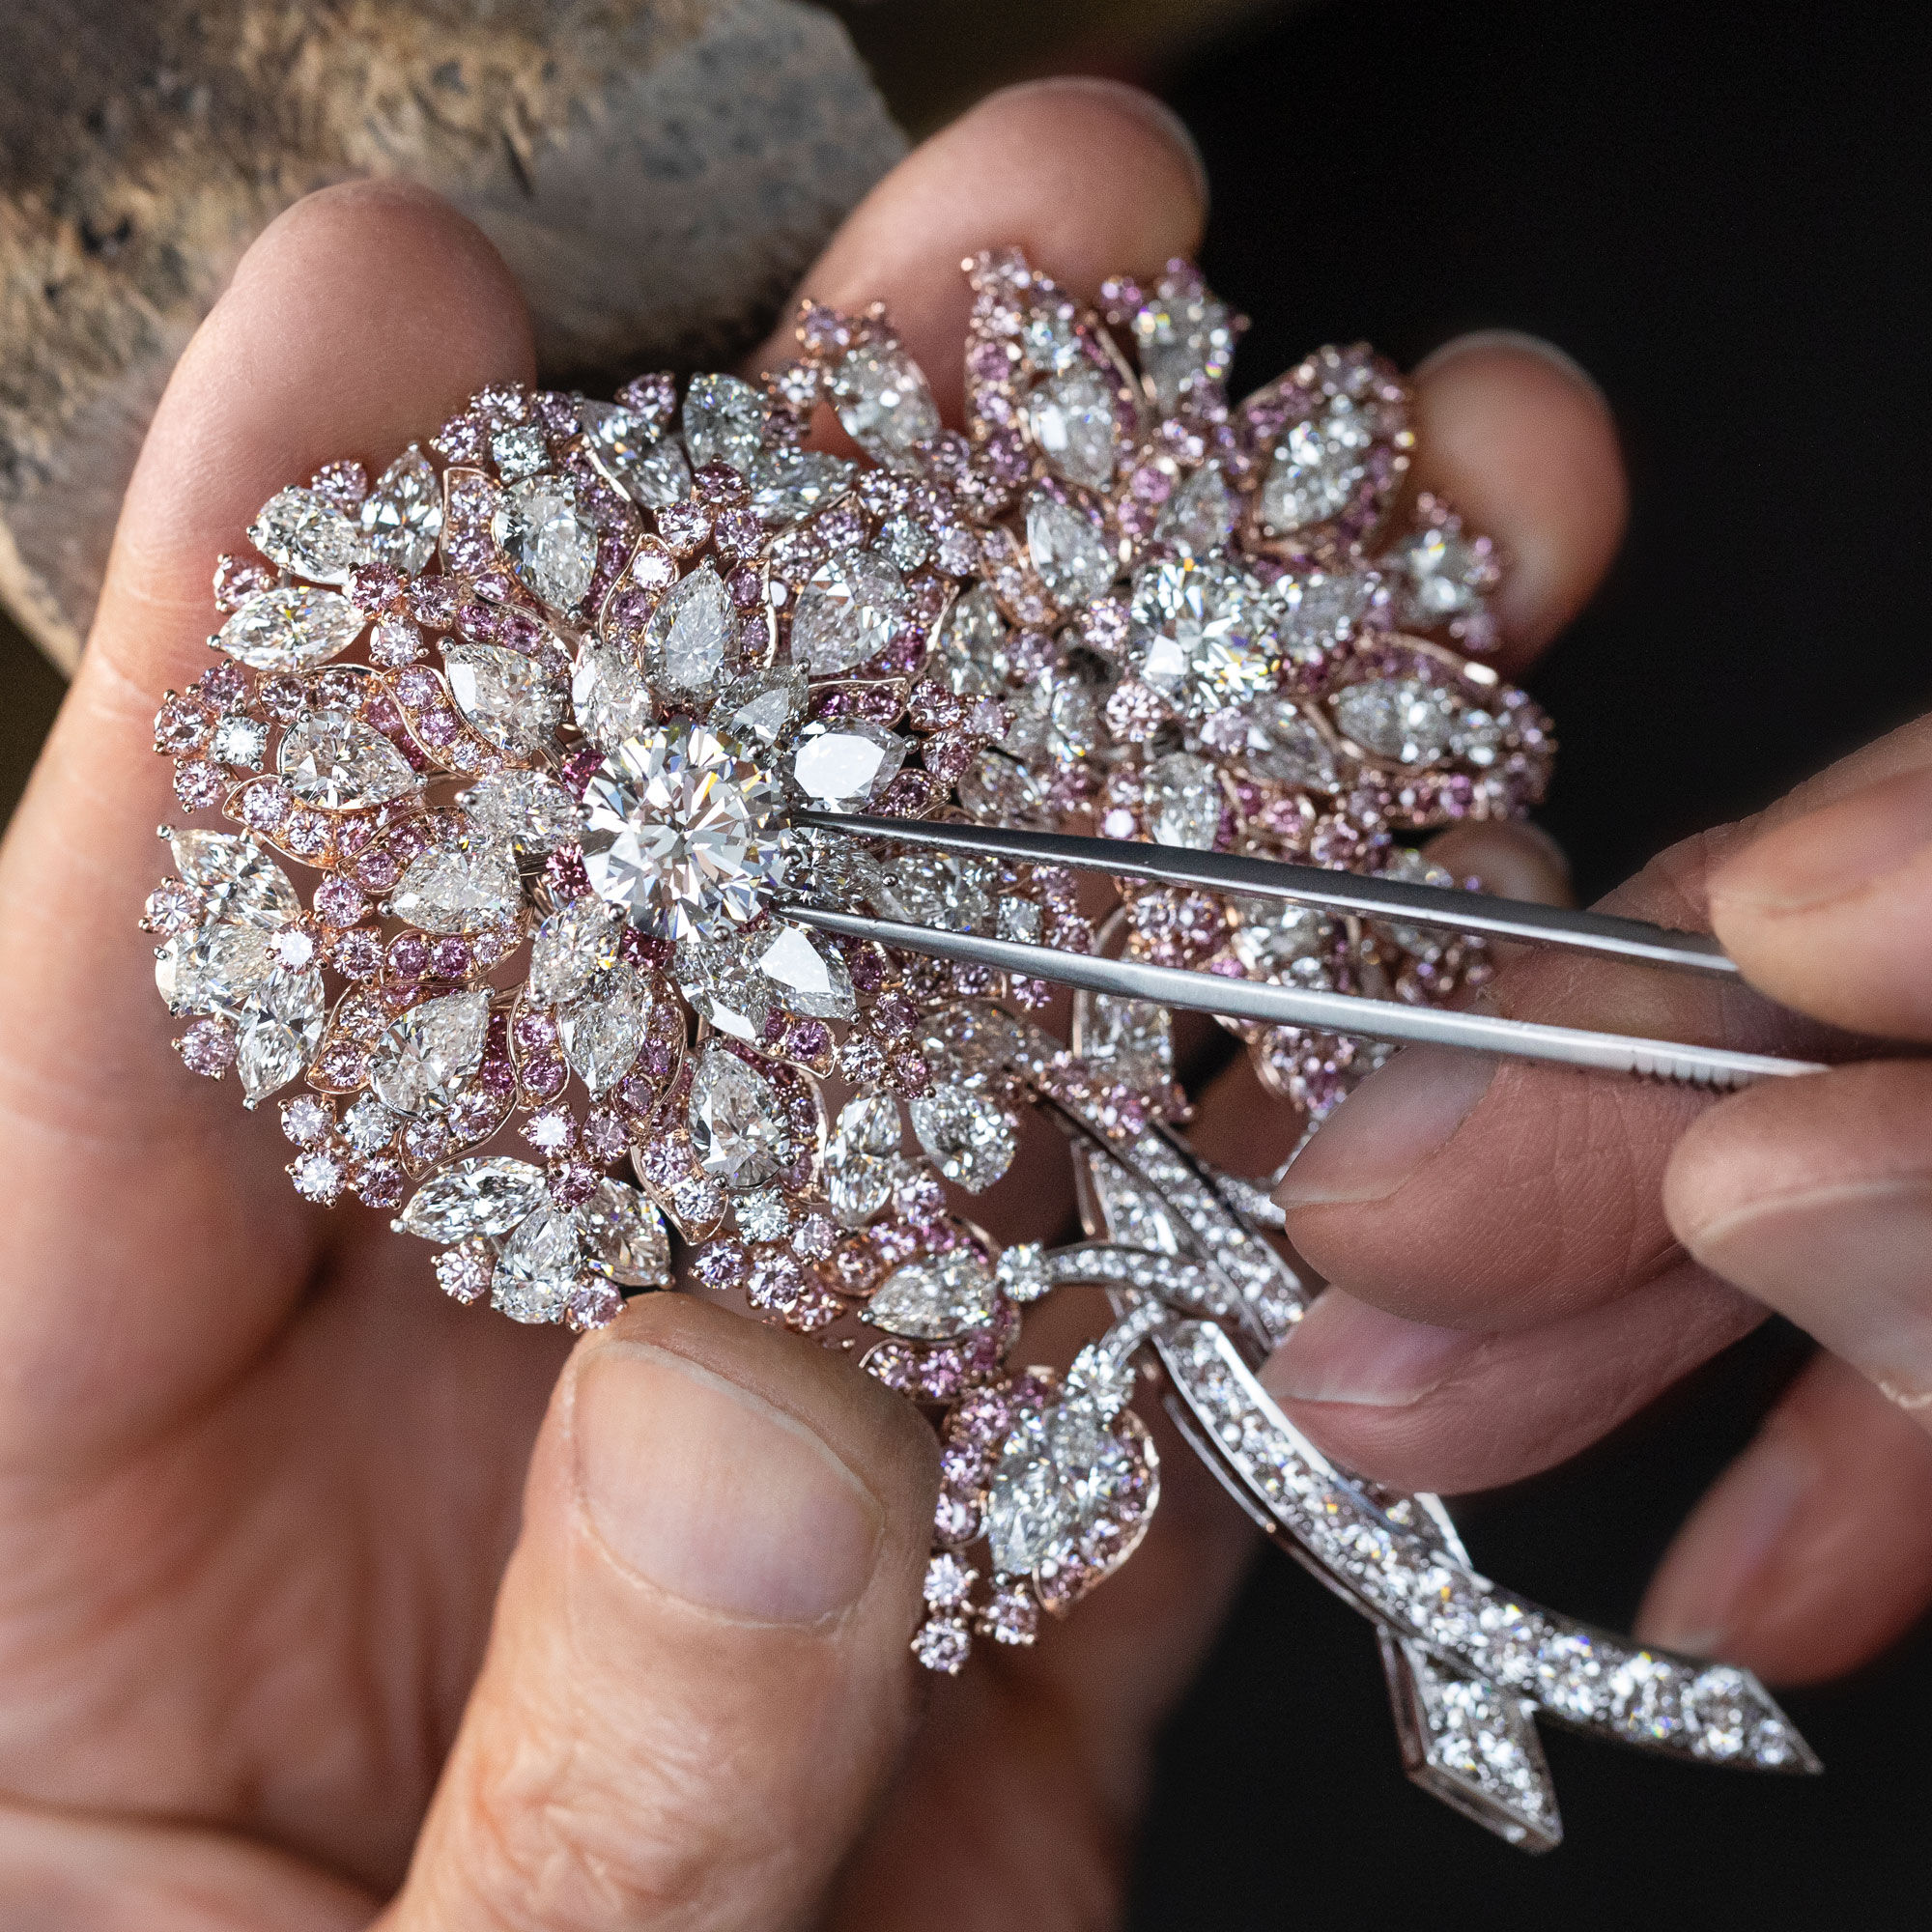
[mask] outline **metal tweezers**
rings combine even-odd
[[[823,931],[1128,1000],[1396,1043],[1424,1043],[1722,1089],[1826,1070],[1822,1063],[1530,1022],[1069,952],[1038,945],[873,918],[795,902],[784,906],[785,917]],[[1713,938],[1636,921],[1397,880],[1179,847],[975,825],[804,810],[792,822],[815,830],[970,856],[1042,864],[1250,898],[1276,899],[1328,911],[1521,943],[1549,946],[1713,977],[1738,979],[1738,968]]]

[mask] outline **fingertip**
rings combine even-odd
[[[1564,849],[1547,831],[1527,821],[1485,821],[1461,824],[1429,840],[1423,849],[1428,858],[1462,880],[1474,878],[1485,893],[1521,900],[1559,906],[1574,904],[1571,869]]]
[[[1506,641],[1500,662],[1515,667],[1530,660],[1582,609],[1607,571],[1621,539],[1629,509],[1627,484],[1614,420],[1602,391],[1567,355],[1540,339],[1506,331],[1489,331],[1457,338],[1435,353],[1414,372],[1419,487],[1440,494],[1503,551],[1505,574],[1493,604]]]

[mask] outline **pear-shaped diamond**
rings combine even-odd
[[[905,610],[904,581],[888,559],[867,552],[849,550],[834,554],[814,572],[800,594],[792,622],[792,655],[815,677],[846,671],[877,654],[891,642]]]
[[[907,750],[905,741],[885,727],[862,718],[842,717],[811,721],[799,734],[792,756],[792,777],[798,787],[812,804],[830,810],[856,810],[877,795],[899,770]]]
[[[560,1008],[557,1016],[558,1038],[566,1060],[593,1096],[601,1096],[619,1082],[634,1064],[644,1039],[651,1000],[648,982],[634,967],[619,963],[598,978],[591,989]]]
[[[751,509],[769,527],[796,523],[833,501],[850,486],[856,469],[848,462],[817,451],[782,449],[764,451],[757,459],[751,475]]]
[[[991,1321],[996,1308],[997,1289],[993,1273],[976,1253],[964,1247],[928,1261],[907,1264],[890,1274],[862,1311],[863,1320],[895,1335],[914,1340],[939,1340],[954,1337]]]
[[[569,1212],[547,1205],[538,1207],[518,1228],[505,1244],[492,1279],[492,1305],[518,1321],[536,1323],[561,1320],[576,1283],[581,1251],[578,1230]]]
[[[1037,574],[1051,595],[1063,608],[1073,609],[1102,596],[1112,584],[1118,570],[1118,556],[1102,531],[1084,515],[1042,491],[1029,497],[1026,518],[1028,550]]]
[[[1011,1165],[1017,1151],[1017,1123],[1005,1110],[987,1096],[956,1084],[943,1083],[907,1102],[913,1127],[923,1148],[945,1178],[970,1192],[981,1192],[999,1179]]]
[[[621,922],[604,900],[594,896],[568,901],[540,925],[532,941],[526,997],[537,1006],[553,1008],[580,998],[618,963]]]
[[[432,999],[409,1010],[387,1028],[369,1053],[369,1084],[384,1104],[399,1114],[417,1115],[442,1110],[453,1101],[456,1087],[480,1064],[486,1040],[490,1012],[490,995],[478,988]]]
[[[939,434],[941,423],[938,409],[923,373],[905,351],[894,344],[866,344],[850,350],[834,372],[830,389],[841,423],[856,444],[888,469],[906,469],[911,450]]]
[[[981,582],[963,592],[952,606],[941,631],[939,663],[935,670],[956,694],[969,696],[996,696],[1004,687],[1008,666],[1006,647],[1009,633],[990,587]]]
[[[1285,535],[1330,521],[1348,508],[1367,476],[1368,461],[1380,428],[1378,412],[1344,393],[1324,399],[1317,412],[1292,426],[1280,439],[1259,500],[1262,519],[1272,534]]]
[[[276,970],[242,1016],[236,1063],[246,1099],[253,1104],[272,1094],[303,1069],[321,1040],[326,1017],[325,990],[321,973],[313,967],[298,970]]]
[[[659,440],[659,431],[642,417],[617,406],[585,400],[578,403],[579,415],[588,431],[591,458],[615,486],[639,504],[658,509],[678,501],[690,493],[690,467],[675,440]]]
[[[985,1526],[995,1572],[1005,1576],[1022,1576],[1073,1553],[1084,1531],[1120,1513],[1121,1505],[1140,1479],[1138,1461],[1126,1442],[1104,1425],[1094,1405],[1075,1395],[1024,1417],[1008,1436],[992,1475]]]
[[[737,629],[736,613],[727,589],[714,565],[708,559],[665,594],[650,617],[641,644],[645,676],[660,690],[676,696],[691,697],[710,694],[731,651]]]
[[[1035,442],[1056,475],[1093,489],[1103,489],[1112,481],[1116,465],[1115,385],[1096,368],[1084,362],[1037,384],[1028,400],[1028,424]]]
[[[452,697],[469,724],[495,746],[514,755],[527,755],[549,743],[567,702],[560,683],[539,664],[520,652],[497,645],[453,642],[445,650],[445,668]]]
[[[522,889],[512,858],[500,847],[472,844],[464,848],[432,848],[412,861],[389,900],[394,916],[422,930],[446,934],[467,934],[505,921],[522,906]]]
[[[248,530],[249,539],[266,556],[294,574],[317,582],[340,584],[363,556],[362,541],[356,526],[336,506],[305,488],[283,489],[265,505]]]
[[[281,585],[254,595],[229,617],[214,640],[219,649],[252,668],[273,672],[299,669],[336,658],[354,642],[364,627],[364,614],[338,592],[300,585]]]
[[[441,486],[436,472],[417,446],[413,444],[386,468],[360,507],[359,520],[364,544],[370,558],[412,577],[419,574],[433,556],[442,525]]]
[[[1224,547],[1234,528],[1237,505],[1218,463],[1209,462],[1191,474],[1167,502],[1155,526],[1155,536],[1185,557],[1203,557]]]
[[[1324,791],[1335,791],[1339,782],[1334,754],[1320,730],[1288,696],[1267,694],[1238,714],[1239,734],[1232,747],[1256,776],[1274,781]]]
[[[695,466],[723,463],[748,476],[753,471],[760,452],[768,412],[761,392],[740,379],[720,375],[699,375],[690,383],[681,418],[685,443]]]
[[[1426,765],[1437,761],[1453,749],[1456,709],[1448,694],[1418,678],[1369,681],[1347,687],[1333,697],[1329,708],[1342,734],[1374,754],[1404,765]]]
[[[714,705],[709,720],[716,730],[745,745],[775,746],[805,712],[809,686],[804,672],[791,666],[776,666],[745,674],[727,687]]]
[[[425,1182],[399,1216],[403,1231],[438,1242],[455,1242],[471,1236],[499,1236],[520,1224],[545,1198],[547,1187],[544,1171],[528,1163],[502,1155],[462,1159]]]
[[[496,541],[523,584],[544,603],[566,614],[575,613],[589,589],[596,564],[597,537],[595,527],[579,509],[574,492],[566,481],[551,473],[523,478],[504,490],[491,527]]]
[[[668,1286],[671,1277],[668,1238],[658,1209],[628,1184],[606,1178],[589,1200],[574,1210],[586,1265],[622,1287]]]
[[[1083,1058],[1105,1068],[1108,1078],[1142,1092],[1160,1091],[1175,1079],[1171,1019],[1167,1009],[1152,1003],[1094,994],[1084,1012],[1080,1050]]]
[[[717,1031],[753,1045],[761,1040],[776,990],[747,956],[744,944],[734,929],[716,934],[691,933],[679,942],[672,968],[677,982],[696,1014]]]
[[[735,1193],[758,1187],[791,1166],[800,1153],[782,1105],[769,1081],[725,1045],[714,1040],[704,1050],[692,1084],[688,1120],[693,1145],[704,1170]]]
[[[1146,793],[1150,830],[1154,840],[1162,844],[1211,851],[1218,836],[1224,803],[1215,769],[1208,761],[1184,752],[1176,752],[1157,759],[1148,768]]]
[[[656,707],[650,690],[626,652],[610,643],[586,639],[573,671],[571,697],[574,719],[580,730],[603,751],[611,752],[626,739],[643,734],[655,721]]]
[[[849,973],[842,959],[804,926],[777,920],[761,936],[755,966],[776,988],[781,1005],[794,1015],[853,1020],[858,1013]]]
[[[353,810],[389,802],[415,790],[418,781],[407,760],[391,741],[345,711],[329,709],[306,712],[283,737],[277,751],[276,767],[296,795],[307,804],[337,811]]]

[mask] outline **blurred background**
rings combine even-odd
[[[1530,683],[1563,728],[1564,752],[1545,823],[1569,846],[1586,900],[1687,832],[1755,809],[1822,762],[1932,704],[1921,448],[1932,411],[1921,318],[1928,240],[1926,59],[1903,9],[1504,4],[1481,0],[847,0],[837,12],[896,123],[916,139],[995,84],[1055,71],[1105,72],[1150,85],[1180,112],[1202,146],[1215,189],[1205,264],[1214,285],[1252,317],[1236,387],[1252,387],[1320,342],[1366,337],[1406,364],[1463,329],[1504,326],[1548,335],[1597,376],[1622,422],[1634,484],[1631,539],[1607,588]],[[1924,1925],[1922,1728],[1932,1724],[1932,1644],[1920,1634],[1852,1681],[1785,1695],[1829,1775],[1791,1783],[1659,1764],[1557,1733],[1548,1738],[1570,1837],[1541,1861],[1505,1849],[1403,1781],[1369,1627],[1280,1556],[1264,1556],[1200,1684],[1167,1733],[1134,1890],[1136,1925],[1237,1932],[1300,1924],[1613,1928]],[[1628,1628],[1646,1577],[1680,1519],[1803,1358],[1798,1338],[1775,1324],[1742,1345],[1577,1463],[1514,1491],[1463,1501],[1457,1511],[1480,1567],[1583,1618]],[[0,814],[10,810],[62,692],[62,677],[18,630],[0,627]],[[19,343],[11,291],[0,370],[4,406]]]

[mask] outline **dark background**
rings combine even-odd
[[[1932,701],[1925,590],[1927,62],[1907,9],[1358,4],[1310,7],[1206,50],[1162,87],[1201,140],[1215,189],[1205,265],[1213,284],[1254,318],[1238,375],[1251,387],[1320,342],[1368,337],[1406,365],[1460,330],[1505,326],[1548,335],[1595,373],[1624,427],[1634,504],[1627,551],[1605,592],[1530,682],[1556,718],[1565,745],[1546,823],[1569,845],[1586,899],[1683,834],[1756,809],[1807,772]],[[1263,1562],[1194,1696],[1169,1728],[1139,1873],[1135,1923],[1148,1927],[1436,1926],[1488,1928],[1922,1926],[1932,1921],[1921,1741],[1932,1716],[1932,1643],[1920,1634],[1852,1682],[1783,1696],[1829,1769],[1810,1782],[1668,1765],[1566,1733],[1548,1736],[1569,1841],[1539,1861],[1492,1841],[1403,1782],[1369,1628],[1279,1555]],[[1576,1465],[1458,1509],[1478,1563],[1512,1587],[1624,1629],[1668,1535],[1803,1356],[1791,1331],[1764,1330]]]

